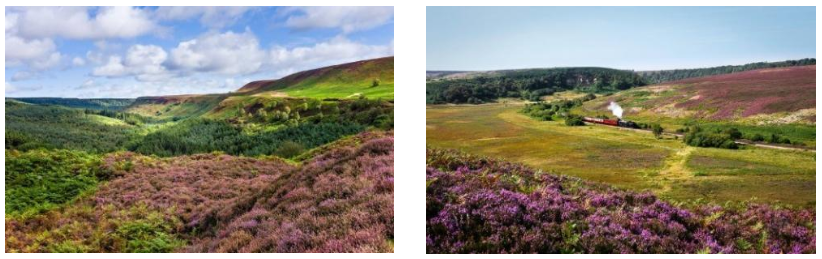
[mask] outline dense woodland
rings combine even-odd
[[[555,92],[574,89],[579,91],[596,93],[623,90],[638,86],[644,85],[644,81],[637,75],[630,71],[590,67],[592,68],[561,68],[500,71],[487,75],[464,79],[444,80],[431,81],[427,83],[426,94],[429,103],[482,103],[505,97],[520,98],[535,101],[545,95],[550,95]]]
[[[115,119],[87,112],[85,110],[66,108],[58,106],[47,106],[24,104],[12,101],[6,101],[5,126],[6,149],[29,150],[39,148],[54,148],[79,150],[96,153],[103,153],[120,150],[128,143],[137,139],[137,130],[134,126]]]
[[[298,155],[304,151],[332,141],[348,135],[355,134],[364,130],[364,126],[354,123],[305,123],[294,126],[286,126],[281,129],[270,130],[255,134],[246,133],[241,126],[231,124],[225,121],[205,119],[189,119],[181,123],[162,130],[148,134],[139,142],[127,149],[144,154],[152,154],[160,156],[174,156],[219,151],[234,155],[256,156],[261,155],[275,155],[288,158]]]
[[[446,103],[463,103],[476,104],[494,101],[499,98],[516,98],[533,101],[538,101],[543,96],[551,95],[556,92],[568,90],[573,90],[590,93],[609,93],[646,85],[689,78],[732,73],[757,69],[796,66],[815,65],[815,58],[797,60],[791,60],[779,62],[761,62],[735,66],[725,66],[705,68],[633,72],[635,71],[590,67],[508,70],[489,72],[458,79],[440,79],[428,81],[426,85],[426,101],[433,104]]]

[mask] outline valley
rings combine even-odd
[[[280,79],[252,82],[234,92],[223,94],[157,96],[115,99],[5,98],[6,252],[393,252],[393,56],[343,64],[297,73]]]
[[[429,253],[780,253],[806,253],[815,251],[812,232],[816,225],[812,217],[792,221],[813,214],[816,208],[815,65],[745,70],[738,72],[598,90],[593,80],[571,87],[523,90],[521,94],[494,94],[494,82],[515,82],[504,89],[550,86],[554,74],[575,69],[550,70],[542,76],[535,72],[524,79],[519,71],[508,76],[507,71],[479,73],[431,73],[426,111],[427,177],[427,247]],[[800,235],[771,235],[785,228],[802,229]],[[600,125],[593,120],[609,120]],[[701,69],[706,74],[717,70]],[[682,75],[661,73],[673,77]]]

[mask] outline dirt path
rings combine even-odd
[[[693,176],[692,172],[687,169],[686,163],[690,155],[695,149],[694,147],[687,146],[673,154],[665,160],[665,165],[658,176],[662,178],[660,182],[662,185],[660,192],[664,193],[670,191],[672,188],[672,184],[675,184]]]

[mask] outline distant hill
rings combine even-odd
[[[722,120],[733,119],[740,119],[756,116],[762,122],[790,123],[795,122],[815,122],[816,65],[761,69],[729,74],[688,79],[636,88],[587,102],[583,108],[589,111],[597,111],[608,114],[607,107],[612,100],[622,106],[626,115],[655,116],[697,118]],[[769,118],[765,115],[774,115]]]
[[[488,71],[426,71],[426,103],[480,103],[492,101],[502,97],[517,98],[525,100],[536,101],[554,93],[566,90],[573,90],[589,93],[612,93],[644,85],[708,76],[735,73],[766,68],[776,68],[815,65],[815,58],[805,58],[805,59],[774,62],[759,62],[740,65],[731,65],[705,68],[646,71],[620,70],[607,68],[591,67],[544,68]]]
[[[277,96],[324,98],[349,98],[354,96],[363,95],[370,97],[380,97],[393,99],[394,71],[394,56],[376,59],[366,60],[303,71],[275,80],[265,80],[251,82],[239,89],[237,93],[246,94],[259,94]]]
[[[226,94],[184,95],[144,97],[137,98],[126,110],[137,114],[167,118],[179,118],[203,116],[219,118],[226,117],[227,107],[235,107],[263,103],[261,99],[282,98],[352,99],[360,96],[393,100],[394,88],[393,57],[387,57],[337,65],[299,72],[276,80],[263,80],[251,82],[242,87],[235,92]]]
[[[127,98],[99,98],[91,99],[69,98],[59,98],[37,97],[35,98],[6,98],[6,100],[15,100],[21,102],[32,104],[47,105],[59,105],[67,107],[76,108],[102,110],[121,110],[134,103],[135,99]]]

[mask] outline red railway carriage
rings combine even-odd
[[[583,117],[583,121],[593,123],[609,125],[614,126],[619,126],[618,120],[606,119],[597,118],[587,117]]]

